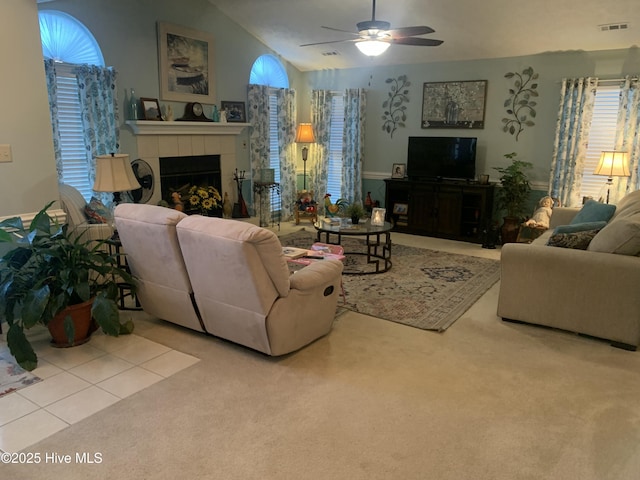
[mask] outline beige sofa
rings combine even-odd
[[[340,288],[343,263],[335,259],[317,262],[291,275],[276,233],[244,222],[195,215],[189,216],[175,210],[157,206],[136,204],[120,204],[115,211],[116,226],[133,275],[138,279],[138,296],[143,309],[153,316],[196,330],[208,333],[274,356],[294,352],[329,332],[335,316]]]
[[[569,224],[579,209],[554,208],[550,230],[530,244],[507,244],[502,247],[501,258],[501,280],[497,314],[504,319],[558,328],[608,340],[615,346],[635,351],[640,343],[640,256],[640,190],[629,194],[619,202],[614,215],[604,228],[597,233],[586,250],[546,246],[555,226]]]

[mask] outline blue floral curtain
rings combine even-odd
[[[587,77],[588,78],[566,79],[562,80],[560,106],[557,121],[550,176],[550,195],[559,199],[563,206],[577,206],[581,204],[580,193],[586,150],[588,141],[598,79]]]
[[[296,159],[296,147],[295,142],[297,113],[296,115],[296,95],[294,90],[290,89],[277,89],[276,93],[278,110],[277,114],[278,134],[278,142],[280,157],[280,178],[282,218],[290,218],[293,214],[293,207],[297,198]]]
[[[316,142],[309,146],[309,150],[308,163],[310,163],[308,170],[309,177],[307,183],[309,190],[314,192],[315,199],[319,206],[323,205],[322,199],[327,189],[327,182],[329,154],[330,134],[330,127],[332,96],[331,91],[323,90],[313,90],[311,104],[311,122],[313,126],[314,134]]]
[[[81,65],[74,69],[77,78],[79,89],[79,97],[81,109],[81,118],[83,123],[84,137],[90,181],[93,182],[95,178],[95,172],[96,156],[117,153],[119,146],[119,116],[116,79],[117,73],[113,68],[88,65]]]
[[[362,167],[364,156],[364,137],[366,102],[366,92],[362,89],[348,89],[345,93],[345,129],[343,141],[343,159],[342,198],[348,198],[350,202],[358,202],[362,203]]]
[[[250,84],[248,87],[248,121],[251,125],[250,140],[250,158],[251,178],[254,179],[260,178],[260,173],[262,169],[269,168],[270,150],[270,126],[269,103],[269,87],[264,85]],[[254,215],[257,209],[254,208]]]
[[[626,77],[621,87],[616,133],[615,149],[628,152],[629,158],[630,177],[614,177],[611,191],[610,203],[615,203],[627,193],[640,188],[639,178],[640,158],[640,80],[636,78]]]
[[[248,121],[252,125],[250,137],[251,147],[250,157],[251,171],[251,178],[255,179],[260,178],[261,169],[269,168],[270,160],[270,95],[275,95],[277,108],[278,142],[280,166],[281,210],[283,218],[289,218],[292,214],[293,205],[296,199],[295,141],[295,122],[296,116],[295,91],[291,89],[273,89],[267,86],[250,84],[248,88]],[[260,213],[266,215],[269,211],[268,203],[261,204]],[[255,200],[268,202],[269,198],[265,194]],[[268,222],[267,218],[261,219],[261,223]]]
[[[54,154],[56,165],[57,174],[59,182],[62,182],[63,178],[63,168],[62,155],[60,145],[60,134],[58,116],[58,100],[57,96],[56,69],[56,63],[51,59],[45,59],[44,64],[45,68],[46,80],[50,113],[50,118],[52,127]]]

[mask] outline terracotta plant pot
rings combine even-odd
[[[52,345],[61,348],[80,345],[88,341],[96,326],[92,318],[91,310],[94,298],[80,304],[69,306],[53,318],[47,325],[52,337]],[[67,315],[70,315],[74,324],[75,333],[74,337],[74,341],[70,344],[64,329],[64,320]]]
[[[502,244],[510,243],[514,243],[517,241],[521,220],[517,217],[503,217],[504,222],[501,229]]]

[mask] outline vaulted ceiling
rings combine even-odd
[[[634,47],[640,45],[640,7],[637,0],[376,0],[376,19],[390,22],[392,28],[420,25],[430,26],[435,32],[423,37],[444,40],[443,44],[436,47],[393,45],[379,57],[367,57],[358,51],[353,42],[329,43],[321,45],[301,47],[302,44],[355,38],[348,34],[320,28],[326,26],[352,32],[357,32],[356,23],[372,19],[372,0],[208,0],[223,12],[281,56],[302,71],[387,65],[509,57],[555,51],[602,50]],[[626,24],[626,28],[604,30],[601,25]]]

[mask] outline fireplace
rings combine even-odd
[[[136,146],[137,156],[149,163],[154,173],[156,187],[148,203],[154,204],[162,200],[169,201],[171,197],[167,190],[171,188],[179,188],[193,180],[179,176],[191,169],[187,164],[195,163],[196,176],[212,176],[208,179],[223,197],[227,191],[232,203],[236,201],[236,184],[233,178],[233,172],[238,167],[236,147],[237,137],[249,125],[241,123],[197,122],[182,122],[134,121],[128,120],[127,124],[136,138]],[[171,159],[167,179],[161,178],[165,176],[160,166],[160,160]],[[172,180],[168,179],[173,175],[178,175]],[[135,152],[131,152],[132,158],[136,156]]]
[[[172,192],[185,188],[187,186],[213,186],[219,191],[221,191],[221,180],[220,155],[200,155],[198,156],[166,157],[159,158],[160,168],[161,196],[163,200],[170,201]]]

